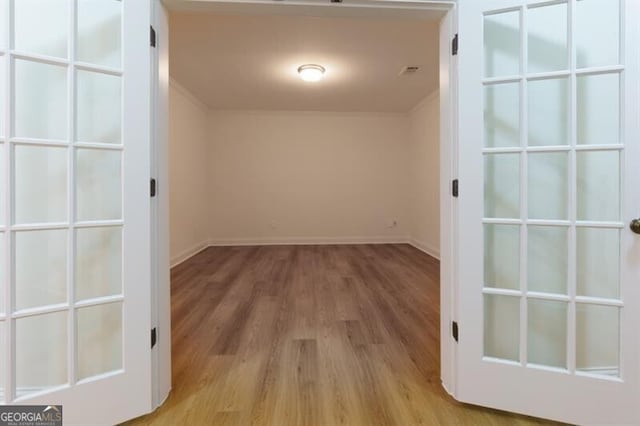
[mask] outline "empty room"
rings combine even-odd
[[[409,424],[445,421],[432,407],[447,403],[439,383],[439,75],[439,20],[410,17],[327,17],[253,14],[173,13],[170,17],[170,184],[171,214],[173,393],[157,417],[170,416],[176,421],[209,419],[213,422],[243,424]]]
[[[450,148],[442,133],[442,56],[456,55],[458,39],[441,43],[442,10],[378,11],[351,16],[339,9],[322,13],[284,7],[277,9],[246,8],[171,12],[169,16],[169,183],[170,215],[172,390],[164,405],[145,421],[226,424],[403,425],[465,423],[536,423],[532,419],[455,403],[441,383],[450,353],[440,349],[459,340],[458,324],[441,322],[441,271],[441,235],[450,239],[442,206],[459,196],[457,182],[441,181]],[[518,327],[504,327],[504,319],[519,323],[507,287],[516,281],[518,242],[508,234],[514,225],[507,220],[520,210],[518,157],[510,146],[518,133],[518,96],[508,78],[488,81],[484,97],[484,178],[485,214],[484,237],[485,321],[484,330],[484,359],[509,360],[517,358]],[[563,327],[564,305],[556,296],[562,286],[564,222],[532,221],[527,230],[528,286],[550,292],[531,296],[527,322],[528,363],[553,368],[566,362]],[[545,146],[566,139],[564,78],[546,74],[528,82],[528,145]],[[561,180],[564,151],[535,149],[528,158],[529,218],[555,218],[567,203]],[[499,74],[517,54],[509,14],[486,17],[485,65],[487,75]],[[531,69],[547,70],[557,59],[563,32],[546,33],[532,8],[528,48],[534,53],[548,51]],[[588,340],[579,343],[588,355],[581,363],[615,363],[612,351],[593,351]],[[597,330],[610,330],[614,320],[602,313]],[[551,6],[540,10],[561,21],[563,15]],[[614,346],[613,335],[598,337],[604,348]],[[600,90],[597,82],[583,90],[590,95]],[[596,253],[591,249],[576,260],[580,263]],[[609,375],[611,368],[584,370]]]

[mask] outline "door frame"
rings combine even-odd
[[[151,273],[151,326],[156,329],[156,346],[152,348],[151,368],[152,374],[152,410],[156,409],[168,398],[171,388],[171,317],[170,294],[170,262],[169,175],[169,61],[169,17],[168,10],[161,0],[152,0],[151,9],[151,26],[155,33],[155,48],[152,48],[150,67],[151,81],[151,178],[156,180],[156,196],[151,198],[151,242],[152,246]]]
[[[152,217],[152,241],[159,248],[153,252],[152,267],[152,325],[158,329],[158,343],[153,352],[152,367],[153,407],[157,408],[166,400],[171,389],[171,362],[170,289],[168,176],[169,113],[168,104],[169,85],[168,70],[168,41],[169,29],[166,10],[207,11],[277,15],[298,15],[325,16],[330,12],[332,16],[355,16],[366,14],[382,18],[404,16],[420,17],[420,12],[443,12],[440,22],[440,82],[439,86],[440,110],[440,325],[441,376],[442,386],[452,397],[456,398],[457,345],[452,336],[452,323],[457,320],[458,275],[456,271],[458,263],[458,203],[451,193],[451,182],[457,177],[458,163],[458,110],[457,106],[458,64],[457,57],[452,54],[452,41],[459,28],[456,0],[354,0],[338,5],[310,0],[291,0],[275,3],[271,0],[217,0],[199,1],[177,0],[154,0],[154,10],[152,17],[157,39],[156,60],[152,61],[152,128],[153,134],[152,165],[159,187]]]

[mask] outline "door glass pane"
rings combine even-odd
[[[7,25],[6,27],[8,8],[8,0],[0,0],[0,48],[7,48]]]
[[[83,142],[96,142],[117,144],[121,142],[121,78],[117,76],[86,71],[77,71],[77,118],[76,122],[77,140]]]
[[[577,67],[582,68],[615,65],[619,64],[620,36],[620,5],[619,0],[581,0],[576,2],[576,31]]]
[[[121,219],[122,215],[121,208],[121,152],[95,149],[78,149],[76,153],[76,177],[77,205],[77,219],[81,221]]]
[[[78,357],[78,380],[120,369],[122,368],[122,303],[113,303],[78,309],[77,316],[78,339],[77,343]]]
[[[122,229],[118,227],[107,227],[103,228],[96,228],[76,229],[76,245],[77,249],[75,294],[77,300],[81,300],[113,295],[121,294],[122,290]]]
[[[5,171],[5,154],[6,144],[0,144],[0,226],[4,226],[6,222],[5,213],[6,201],[5,196],[6,192]]]
[[[619,346],[620,342],[619,333],[619,307],[582,304],[577,304],[576,343],[576,369],[586,373],[610,376],[619,376]]]
[[[15,220],[17,224],[63,222],[67,220],[67,149],[47,147],[19,145],[15,147]]]
[[[520,214],[520,154],[489,154],[485,156],[485,175],[484,194],[485,198],[484,207],[485,218],[518,218]]]
[[[531,73],[555,71],[568,69],[567,31],[568,25],[567,3],[548,5],[529,9],[528,14],[528,72]]]
[[[484,68],[486,77],[493,77],[511,75],[515,75],[520,73],[520,11],[514,11],[510,12],[488,15],[484,17]]]
[[[13,2],[15,14],[15,49],[19,51],[66,58],[67,54],[69,21],[69,0],[19,0]]]
[[[5,87],[5,56],[0,56],[0,138],[5,137]],[[0,24],[0,32],[2,31]],[[2,18],[0,15],[0,19]]]
[[[597,151],[593,152],[577,152],[577,220],[604,221],[620,221],[620,155],[618,151]]]
[[[514,297],[484,294],[484,355],[490,357],[498,358],[517,361],[519,358],[519,330],[520,316],[519,312],[520,298]]]
[[[520,268],[520,226],[514,225],[504,225],[484,224],[484,282],[486,287],[491,287],[511,289],[520,289],[520,284],[519,274]]]
[[[16,331],[16,395],[20,397],[35,392],[41,391],[67,383],[67,332],[68,328],[66,311],[17,319],[15,323]]]
[[[15,59],[15,122],[14,135],[20,137],[61,140],[66,140],[67,136],[67,71],[65,67],[17,59]]]
[[[620,230],[616,229],[592,228],[577,227],[577,295],[607,298],[619,298],[620,262]]]
[[[61,303],[65,302],[67,298],[67,270],[66,266],[67,256],[67,229],[60,230],[32,231],[15,232],[15,274],[16,310]]]
[[[48,148],[37,146],[28,146],[20,145],[15,147],[15,219],[17,224],[28,223],[63,222],[67,219],[67,148]]]
[[[5,258],[5,234],[0,232],[0,313],[3,314],[8,310],[5,304]]]
[[[4,273],[5,275],[5,260],[4,239],[4,232],[0,232],[0,314],[4,314],[7,310],[4,302],[5,286]]]
[[[520,146],[520,124],[519,83],[507,83],[505,84],[500,84],[485,86],[484,101],[484,111],[485,147],[513,147]]]
[[[121,12],[122,2],[118,0],[105,0],[101,1],[89,0],[78,0],[77,7],[77,27],[78,31],[77,46],[77,60],[94,64],[115,68],[119,68],[121,64]]]
[[[566,350],[567,348],[567,303],[563,302],[529,299],[528,304],[528,363],[562,368],[566,368],[567,364]]]
[[[529,153],[528,158],[528,211],[530,219],[547,219],[564,220],[568,218],[567,212],[568,196],[568,154],[562,153]]]
[[[568,264],[568,228],[548,226],[528,226],[528,287],[528,291],[562,294],[567,294]]]
[[[567,78],[551,79],[528,81],[528,146],[556,146],[569,144],[569,108],[570,104],[569,89],[569,83]]]
[[[620,135],[620,82],[618,74],[603,74],[599,75],[577,76],[577,130],[578,144],[621,144]]]
[[[4,350],[0,350],[0,403],[5,402],[4,400],[5,394],[4,390],[5,380],[5,372],[6,352],[8,351]],[[6,347],[6,343],[5,325],[5,321],[0,321],[0,344],[2,345],[2,349]]]

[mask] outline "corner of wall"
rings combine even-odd
[[[415,115],[415,113],[422,109],[426,105],[435,100],[439,98],[439,89],[435,89],[423,98],[412,108],[408,111],[407,116],[411,118]]]
[[[420,241],[410,237],[408,240],[409,244],[430,256],[440,261],[440,251],[439,247],[434,246],[428,243]]]
[[[209,108],[191,92],[171,77],[169,82],[171,96],[175,98],[170,101],[169,115],[170,127],[170,186],[169,190],[171,195],[170,204],[171,239],[170,263],[172,267],[197,253],[208,245],[209,237],[209,203],[205,192],[208,187],[208,156],[206,151],[209,144],[208,117]]]
[[[199,253],[209,247],[210,243],[208,239],[190,247],[185,250],[183,250],[179,253],[172,256],[170,260],[170,267],[172,268],[178,265]]]
[[[440,141],[439,136],[440,131],[439,116],[439,89],[436,89],[420,101],[408,114],[409,124],[409,159],[408,164],[410,179],[409,185],[410,189],[408,206],[410,244],[423,251],[431,256],[439,259],[440,255],[439,249],[440,203],[439,171],[440,167],[439,148]]]
[[[209,109],[208,105],[189,90],[174,78],[175,77],[170,76],[169,81],[170,87],[174,89],[186,98],[192,103],[200,109],[208,113]]]

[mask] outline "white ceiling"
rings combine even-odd
[[[213,109],[402,112],[408,111],[438,87],[438,20],[368,17],[334,17],[231,14],[172,11],[170,23],[170,71],[173,78]],[[321,64],[327,69],[326,77],[322,82],[314,84],[302,82],[297,75],[297,67],[307,63]],[[398,76],[401,68],[418,64],[422,71],[410,76]]]

